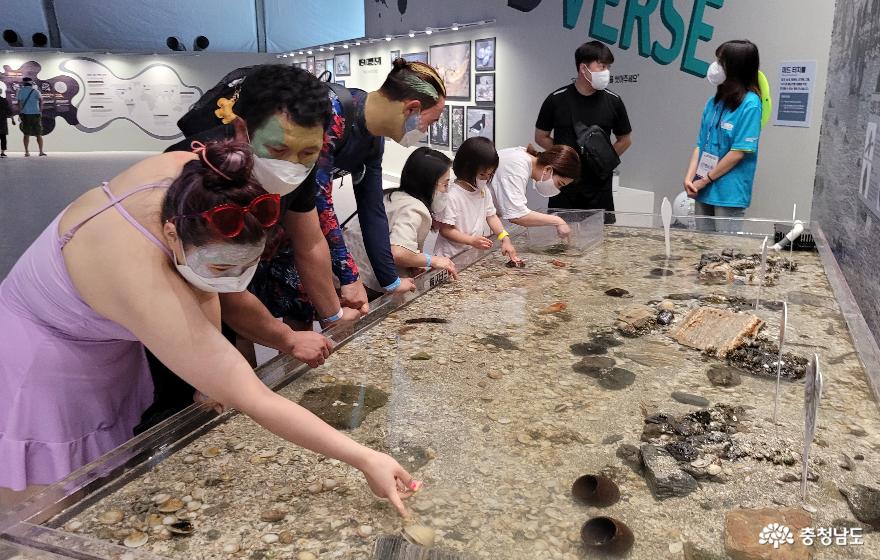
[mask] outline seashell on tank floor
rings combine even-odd
[[[185,507],[185,503],[181,500],[177,498],[171,498],[160,504],[157,510],[162,513],[172,513],[177,511]]]
[[[98,516],[98,520],[102,523],[107,524],[115,524],[120,522],[124,517],[123,512],[118,510],[110,510],[105,512],[104,512]]]
[[[221,454],[222,450],[218,447],[208,447],[202,451],[201,455],[206,458],[212,458],[216,457]]]
[[[194,526],[190,521],[182,520],[171,524],[167,526],[168,531],[175,535],[183,536],[192,534],[194,531]]]
[[[402,532],[405,539],[414,544],[426,547],[430,547],[434,544],[435,538],[435,531],[429,527],[422,525],[416,524],[405,527]]]
[[[138,531],[133,531],[124,539],[123,543],[126,547],[133,548],[137,548],[142,546],[147,543],[148,537],[145,533]]]

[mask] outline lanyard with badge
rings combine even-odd
[[[701,155],[698,164],[696,174],[698,178],[706,178],[711,171],[716,167],[720,159],[719,156],[708,151],[711,133],[714,128],[718,128],[723,117],[723,109],[721,115],[718,114],[718,105],[716,102],[711,123],[712,121],[713,125],[707,128],[704,141],[701,146]]]

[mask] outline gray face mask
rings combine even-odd
[[[420,110],[416,110],[408,117],[406,119],[404,123],[404,135],[398,143],[404,147],[410,147],[415,145],[426,137],[427,131],[420,131]]]
[[[175,252],[175,265],[179,273],[192,285],[202,291],[220,293],[242,292],[246,290],[255,273],[258,264],[258,260],[264,250],[265,242],[254,244],[211,243],[200,247],[193,248],[188,255],[183,251],[183,264],[179,263]],[[235,263],[242,263],[221,273],[212,270],[209,266],[218,264],[227,265]]]

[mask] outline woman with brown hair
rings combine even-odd
[[[221,334],[219,294],[242,292],[248,285],[281,212],[279,193],[269,193],[252,176],[255,160],[247,144],[231,142],[193,144],[193,152],[179,152],[150,157],[79,197],[56,217],[19,260],[0,286],[0,422],[0,509],[65,476],[128,440],[153,397],[153,387],[145,354],[145,346],[174,373],[219,404],[239,410],[280,437],[324,455],[344,461],[362,471],[374,493],[390,500],[401,514],[406,514],[401,499],[411,492],[412,477],[392,458],[355,442],[297,404],[271,391],[260,380],[242,356]],[[324,357],[330,354],[330,341],[320,340]]]
[[[504,219],[524,227],[555,226],[560,237],[565,238],[570,234],[570,228],[561,217],[534,211],[528,207],[528,183],[533,183],[535,191],[542,197],[548,198],[559,194],[561,188],[579,179],[581,166],[578,154],[574,149],[564,145],[554,145],[541,153],[531,144],[527,148],[517,147],[503,149],[498,151],[499,165],[490,184],[498,214]]]

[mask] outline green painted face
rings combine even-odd
[[[317,126],[308,128],[295,124],[282,114],[276,114],[267,121],[262,127],[255,131],[250,141],[251,148],[258,157],[284,160],[309,166],[315,163],[323,145],[324,134],[323,127]]]

